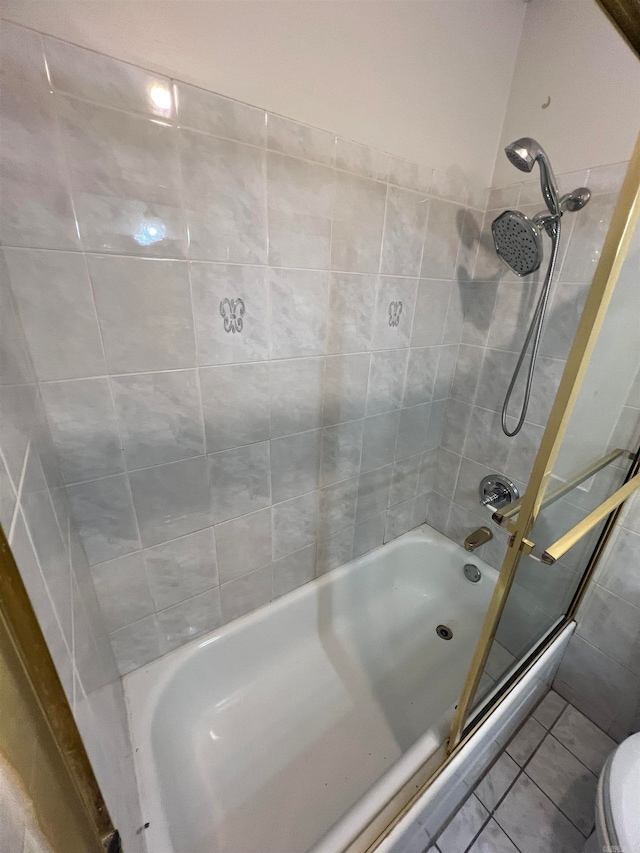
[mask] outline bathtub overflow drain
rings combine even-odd
[[[450,628],[444,625],[438,625],[436,629],[436,633],[437,633],[439,637],[445,640],[449,640],[453,637],[453,633]]]
[[[468,581],[475,583],[479,582],[481,578],[481,571],[473,564],[466,564],[464,567],[464,574]]]

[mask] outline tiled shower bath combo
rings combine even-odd
[[[190,642],[246,615],[220,639],[240,645],[238,625],[272,625],[262,637],[277,662],[281,626],[297,620],[291,601],[320,626],[356,595],[390,632],[370,637],[363,618],[349,638],[365,661],[382,637],[401,656],[419,636],[419,618],[409,642],[384,621],[391,612],[409,613],[420,595],[437,623],[448,601],[456,651],[447,670],[463,679],[508,539],[478,501],[478,484],[488,473],[506,474],[524,494],[628,163],[602,164],[558,176],[560,193],[582,184],[592,191],[590,203],[577,217],[567,218],[527,418],[515,439],[501,433],[500,410],[542,278],[516,279],[496,257],[490,224],[506,206],[533,215],[541,207],[538,178],[489,188],[234,100],[3,21],[2,143],[0,451],[1,519],[98,777],[130,851],[142,851],[142,827],[122,683],[145,685],[147,672],[171,672],[171,661],[192,660]],[[640,598],[631,571],[640,558],[639,498],[629,508],[594,581],[555,682],[556,691],[617,741],[638,727]],[[518,573],[481,687],[490,691],[571,598],[593,541],[577,546],[553,567]],[[544,785],[508,749],[499,766],[509,765],[518,780],[495,813],[476,790],[483,821],[464,848],[441,835],[440,853],[516,851],[499,819],[517,786]],[[601,502],[621,470],[614,465],[591,490],[566,494],[544,529],[550,542]],[[607,449],[640,443],[640,372]],[[472,555],[483,574],[482,585],[471,587],[458,576],[466,555],[458,547],[473,529],[489,524],[494,538]],[[399,759],[429,726],[388,711]],[[429,540],[434,577],[415,579],[403,555]],[[413,595],[403,599],[370,553],[388,543],[389,571],[405,572]],[[449,682],[435,699],[419,694],[438,720],[459,694]],[[375,698],[384,706],[385,660],[383,647],[371,668],[383,685]],[[601,626],[615,619],[628,643],[617,642]],[[551,724],[541,721],[545,746],[557,749]],[[569,834],[589,833],[574,821]]]

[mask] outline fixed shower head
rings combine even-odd
[[[492,231],[495,248],[498,255],[518,276],[522,277],[536,271],[541,265],[543,255],[542,232],[535,222],[521,212],[513,210],[506,210],[492,222]]]
[[[540,171],[541,190],[548,209],[553,215],[560,215],[561,210],[556,181],[550,162],[544,150],[536,140],[528,137],[524,137],[517,140],[506,147],[505,152],[509,161],[520,170],[528,173],[532,171],[536,161],[539,165]]]

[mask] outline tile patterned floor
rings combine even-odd
[[[578,853],[593,829],[597,778],[609,753],[616,747],[615,742],[552,690],[526,721],[494,764],[427,853]]]

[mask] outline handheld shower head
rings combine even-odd
[[[541,189],[546,205],[552,215],[561,215],[561,209],[556,181],[550,162],[544,150],[536,140],[528,137],[524,137],[517,140],[506,147],[505,152],[509,161],[520,170],[528,173],[532,171],[536,161],[539,165],[540,173]]]

